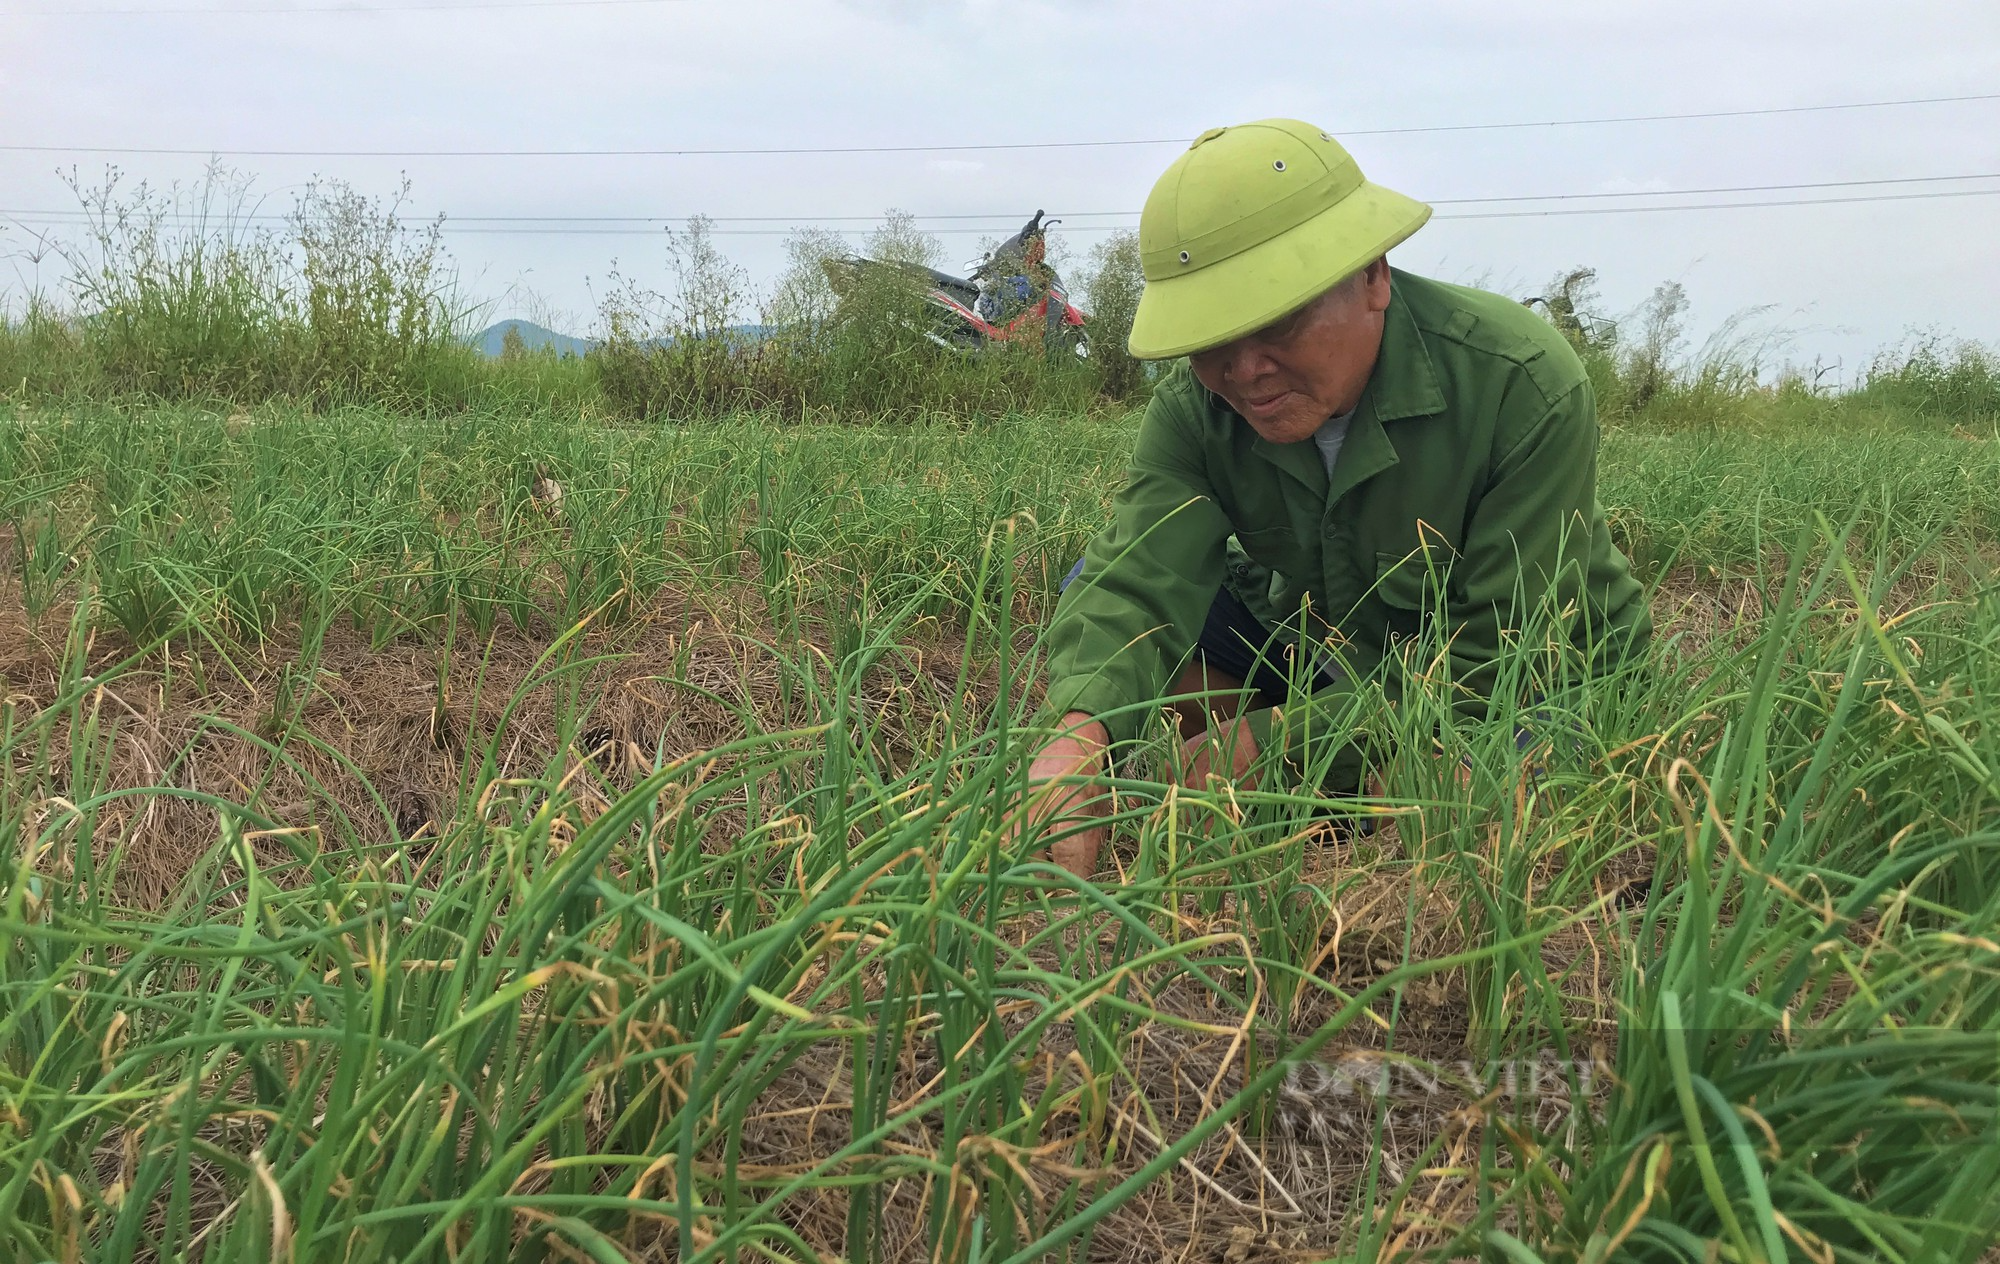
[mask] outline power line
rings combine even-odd
[[[696,213],[691,215],[651,216],[515,215],[447,216],[449,223],[628,223],[673,225],[699,218],[715,223],[768,223],[790,225],[813,225],[842,222],[875,225],[888,219],[885,214],[843,215],[719,216]],[[291,214],[263,213],[228,215],[182,211],[164,212],[168,218],[186,221],[211,220],[232,223],[281,223],[291,221]],[[910,216],[915,221],[996,221],[1018,227],[1025,217],[1017,211],[980,214],[931,214]],[[47,217],[68,217],[87,222],[95,217],[93,212],[77,209],[0,211],[0,215]],[[1048,217],[1052,220],[1068,217],[1135,217],[1138,211],[1066,212]]]
[[[1954,96],[1728,110],[1600,117],[1596,118],[1390,128],[1350,131],[1347,135],[1384,135],[1524,129],[1547,127],[1601,125],[1701,120],[1810,113],[2000,100],[2000,92]]]
[[[1688,203],[1648,206],[1622,206],[1460,213],[1435,216],[1438,220],[1467,220],[1647,213],[1693,210],[1720,210],[1937,200],[2000,195],[2000,188],[1988,189],[1919,192],[1915,193],[1864,195],[1808,199],[1763,200],[1736,202]]]
[[[1433,216],[1433,220],[1446,221],[1721,210],[1938,200],[1969,197],[2000,196],[2000,188],[1799,199],[1667,204],[1640,206],[1608,206],[1515,211],[1446,213]],[[465,234],[656,236],[659,229],[534,228],[530,227],[473,227],[454,229],[447,224],[444,231]],[[803,222],[790,229],[713,229],[713,236],[788,236],[798,228],[818,226]],[[1137,229],[1135,222],[1075,225],[1073,232],[1111,232]],[[988,234],[1005,229],[942,227],[925,230],[933,235],[967,235]],[[830,230],[851,233],[859,229]]]
[[[1610,206],[1490,212],[1465,212],[1434,215],[1433,220],[1448,221],[1743,209],[1936,200],[2000,195],[2000,188],[1989,189],[1797,199],[1668,204],[1641,206]],[[632,229],[471,227],[454,229],[447,225],[444,231],[465,234],[652,236],[660,230]],[[715,236],[787,236],[798,227],[814,227],[804,223],[792,229],[714,229]],[[1076,232],[1110,232],[1136,229],[1136,222],[1075,225]],[[933,235],[974,235],[1005,230],[944,227],[925,230]],[[852,233],[861,229],[830,230]]]
[[[1530,202],[1699,196],[2000,180],[2000,171],[1974,173],[1607,192],[1583,192],[1427,199],[1434,205],[1480,205]],[[469,224],[537,225],[542,224],[674,224],[690,222],[695,216],[525,214],[446,216],[447,226]],[[880,215],[698,216],[715,224],[776,224],[799,227],[846,223],[878,224],[888,217]],[[910,218],[918,222],[989,221],[987,226],[963,230],[978,232],[1021,222],[1019,212],[913,214]],[[219,221],[231,224],[289,222],[291,215],[274,213],[218,214],[170,210],[165,217],[183,222]],[[93,212],[71,208],[54,210],[0,210],[0,216],[92,223]],[[1104,218],[1134,219],[1139,212],[1129,211],[1062,211],[1051,219]],[[1641,210],[1674,209],[1670,206],[1615,208]],[[1791,205],[1800,203],[1759,201],[1753,205]]]
[[[167,156],[352,158],[540,158],[563,157],[711,157],[976,152],[1184,145],[1186,137],[1139,139],[891,145],[793,146],[729,148],[369,150],[251,149],[123,146],[39,145],[0,144],[0,152],[71,153]],[[2000,92],[1966,95],[1715,111],[1344,130],[1345,137],[1429,134],[1737,118],[1989,101],[2000,100]]]
[[[0,10],[0,18],[30,16],[57,17],[123,16],[193,16],[226,15],[284,16],[331,13],[386,13],[526,9],[558,9],[600,7],[618,7],[688,3],[692,0],[510,0],[474,0],[468,3],[381,5],[352,4],[310,5],[285,8],[255,7],[173,8],[109,8],[54,10]]]
[[[1939,200],[2000,195],[2000,188],[1965,190],[1937,190],[1913,193],[1842,196],[1821,198],[1581,207],[1559,207],[1537,210],[1444,213],[1433,217],[1439,221],[1506,219],[1773,208]],[[542,227],[528,226],[496,227],[454,227],[448,222],[441,231],[456,235],[585,236],[658,237],[660,228]],[[714,236],[788,236],[799,229],[822,226],[808,221],[796,221],[788,228],[722,228],[710,230]],[[939,227],[925,230],[935,236],[988,235],[1006,231],[996,227]],[[1075,232],[1106,232],[1131,230],[1137,226],[1132,223],[1073,225]],[[17,217],[14,222],[25,227],[75,227],[79,221],[69,220],[44,224]],[[858,233],[864,229],[828,229],[838,233]]]
[[[1519,195],[1428,199],[1434,205],[1483,204],[1517,202],[1731,194],[1754,192],[1773,192],[1855,187],[1901,185],[1999,179],[2000,172],[1947,175],[1867,178],[1861,179],[1673,189],[1567,193],[1544,195]]]

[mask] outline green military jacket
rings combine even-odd
[[[1342,681],[1313,700],[1336,704],[1387,660],[1391,696],[1399,690],[1392,644],[1442,617],[1449,638],[1452,675],[1473,711],[1484,709],[1507,632],[1548,601],[1570,621],[1570,637],[1628,653],[1651,633],[1641,587],[1611,540],[1596,492],[1597,418],[1586,370],[1568,343],[1536,315],[1508,298],[1394,271],[1378,360],[1329,477],[1315,443],[1270,444],[1179,363],[1158,385],[1141,424],[1127,482],[1115,498],[1112,520],[1087,548],[1084,569],[1059,602],[1049,633],[1048,709],[1085,712],[1104,720],[1114,740],[1136,737],[1147,715],[1133,704],[1160,697],[1191,650],[1218,587],[1226,583],[1279,636],[1330,647]]]

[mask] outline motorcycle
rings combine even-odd
[[[886,278],[922,293],[925,313],[919,332],[940,346],[970,353],[997,342],[1045,345],[1088,358],[1087,315],[1071,302],[1058,274],[1045,263],[1046,230],[1061,221],[1045,218],[1039,209],[1025,226],[970,266],[965,278],[916,264],[845,255],[827,259],[823,265],[837,296],[846,301],[871,280]]]

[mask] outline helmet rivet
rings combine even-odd
[[[1190,253],[1184,250],[1179,253],[1179,261],[1184,264],[1188,263],[1190,260]]]
[[[1286,168],[1286,163],[1281,159],[1274,161],[1273,167],[1276,171],[1283,172]]]

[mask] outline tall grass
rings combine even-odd
[[[938,346],[923,333],[932,322],[919,289],[880,281],[835,304],[822,276],[825,260],[845,247],[831,235],[806,233],[790,244],[794,267],[769,294],[755,294],[744,271],[721,254],[704,219],[665,237],[664,288],[655,288],[651,260],[633,272],[614,271],[598,313],[600,346],[582,359],[525,354],[483,358],[465,341],[479,306],[463,295],[438,222],[409,223],[407,182],[389,199],[370,198],[339,182],[313,183],[298,197],[282,231],[269,226],[247,178],[219,167],[189,188],[127,187],[114,170],[96,187],[72,180],[81,214],[78,229],[49,243],[61,265],[58,289],[13,296],[0,320],[0,396],[20,401],[144,399],[245,404],[282,399],[319,406],[359,403],[416,411],[555,406],[631,418],[681,420],[753,411],[795,417],[904,418],[1096,407],[1105,378],[1090,365],[1028,347],[994,346],[978,354]],[[866,247],[878,257],[934,258],[940,251],[907,217],[894,214]]]
[[[1950,344],[1930,336],[1897,351],[1885,353],[1872,364],[1858,393],[1861,398],[1908,414],[1939,417],[1954,421],[1975,433],[1990,437],[2000,420],[2000,353],[1971,341]]]
[[[1131,357],[1128,341],[1145,283],[1137,233],[1121,232],[1108,235],[1093,248],[1084,297],[1091,315],[1091,353],[1098,367],[1105,392],[1115,398],[1129,399],[1140,396],[1148,379],[1148,365]]]
[[[941,416],[973,417],[1032,411],[1090,412],[1110,380],[1102,368],[1028,344],[943,345],[932,335],[938,319],[920,285],[888,269],[868,270],[837,296],[825,276],[829,261],[847,253],[844,243],[829,234],[804,233],[790,242],[791,265],[764,302],[757,327],[742,324],[752,310],[753,294],[746,272],[720,254],[706,221],[697,217],[683,232],[668,236],[668,288],[658,292],[619,275],[600,312],[608,337],[594,357],[606,403],[624,417],[686,420],[753,411],[779,417],[890,420]],[[931,266],[943,252],[909,220],[895,216],[864,248],[868,257]]]
[[[115,171],[98,187],[75,185],[84,225],[79,239],[55,243],[65,266],[60,294],[29,294],[20,316],[0,329],[0,376],[13,394],[29,398],[128,397],[238,401],[283,397],[322,404],[369,400],[411,409],[463,404],[491,374],[461,338],[468,314],[435,222],[415,227],[402,218],[409,185],[384,202],[335,182],[310,184],[298,197],[283,231],[265,226],[243,178],[215,169],[191,189],[154,190],[143,183],[126,192]]]
[[[1151,375],[1124,348],[1143,283],[1134,233],[1106,238],[1070,286],[1090,310],[1091,357],[1086,363],[1027,344],[947,348],[926,336],[935,319],[917,288],[880,273],[843,298],[829,287],[824,265],[850,248],[837,234],[805,229],[787,242],[787,269],[768,287],[758,287],[719,247],[706,219],[664,235],[659,255],[613,272],[596,314],[598,347],[585,357],[521,354],[482,358],[464,340],[481,306],[463,293],[437,221],[411,223],[407,181],[388,198],[372,198],[336,181],[309,184],[276,230],[243,175],[216,167],[190,187],[128,186],[114,169],[96,186],[74,178],[79,226],[46,242],[61,274],[54,288],[10,295],[0,310],[0,398],[23,402],[135,400],[368,404],[418,412],[547,407],[638,420],[689,421],[753,412],[796,420],[961,419],[1025,412],[1091,412],[1142,403]],[[1573,342],[1588,367],[1605,420],[1637,429],[1763,429],[1943,422],[1985,436],[1995,414],[1994,358],[1985,347],[1927,336],[1881,356],[1851,391],[1781,363],[1784,339],[1744,312],[1691,351],[1686,332],[1689,295],[1667,282],[1634,312],[1608,319],[1591,268],[1572,268],[1528,301]],[[943,248],[907,215],[892,210],[860,253],[927,266],[943,262]]]
[[[1964,437],[1990,437],[1996,405],[1996,362],[1990,350],[1971,341],[1950,344],[1934,334],[1882,352],[1856,382],[1843,384],[1823,362],[1804,367],[1789,361],[1790,336],[1768,320],[1769,309],[1750,309],[1724,320],[1699,346],[1691,346],[1687,328],[1690,298],[1678,282],[1663,283],[1639,308],[1612,319],[1598,289],[1594,268],[1573,268],[1557,275],[1528,303],[1568,338],[1587,368],[1604,423],[1640,432],[1705,431],[1721,433],[1802,431],[1810,427],[1853,432],[1922,427],[1946,431],[1957,428]]]

